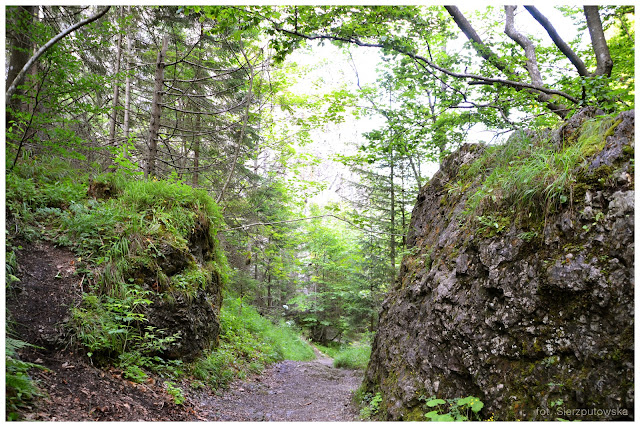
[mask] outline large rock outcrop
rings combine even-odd
[[[191,361],[217,343],[220,331],[220,323],[219,314],[222,302],[222,279],[215,264],[220,262],[216,255],[216,241],[210,230],[210,222],[204,218],[199,218],[194,228],[188,237],[188,249],[179,249],[166,242],[158,247],[156,254],[152,261],[140,266],[134,274],[146,288],[154,291],[151,297],[152,303],[144,308],[144,313],[148,324],[162,331],[168,337],[176,334],[180,337],[163,351],[166,357]]]
[[[88,194],[95,199],[117,199],[117,204],[134,210],[135,214],[129,214],[129,219],[137,225],[124,222],[117,227],[118,238],[107,254],[108,261],[100,271],[98,295],[107,295],[123,301],[121,311],[132,311],[145,317],[142,321],[128,315],[124,325],[140,342],[136,350],[148,355],[160,355],[165,358],[191,361],[216,345],[219,339],[223,281],[222,271],[227,267],[216,231],[221,221],[212,199],[202,190],[196,190],[184,184],[158,181],[139,182],[133,181],[118,188],[112,175],[90,184]],[[91,352],[100,356],[112,357],[118,349],[108,345]],[[88,307],[92,310],[100,307]]]
[[[485,151],[481,145],[466,145],[443,161],[440,169],[420,192],[413,214],[408,239],[410,254],[404,258],[396,284],[383,303],[364,386],[383,395],[382,411],[387,419],[424,419],[424,398],[435,396],[442,398],[477,396],[486,404],[481,415],[502,420],[599,419],[633,419],[634,395],[634,179],[634,112],[624,112],[617,119],[603,149],[589,157],[574,187],[573,198],[542,216],[538,224],[510,219],[508,206],[490,215],[497,220],[482,227],[476,222],[469,222],[462,213],[470,196],[478,187],[479,179],[458,194],[449,185]],[[578,132],[583,120],[594,114],[581,114],[553,135],[553,140],[567,138],[562,132]]]

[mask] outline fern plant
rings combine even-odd
[[[30,369],[47,369],[40,365],[23,361],[19,359],[18,350],[32,345],[14,338],[6,337],[5,346],[6,376],[6,408],[7,420],[11,421],[19,419],[18,410],[27,406],[34,399],[43,395],[41,391],[37,386],[35,381],[30,377],[28,373]]]

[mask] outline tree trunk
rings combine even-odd
[[[444,6],[450,14],[460,29],[472,42],[473,47],[479,55],[492,64],[506,75],[515,78],[514,83],[523,80],[522,76],[512,70],[506,62],[499,57],[486,45],[475,31],[469,22],[456,6]],[[552,96],[542,91],[547,89],[542,85],[533,84],[543,90],[539,91],[531,89],[525,89],[529,92],[537,96],[538,101],[545,103],[549,110],[564,119],[567,116],[569,109],[564,105],[551,102]]]
[[[194,169],[193,174],[193,186],[196,187],[199,185],[199,169],[200,151],[200,147],[201,141],[199,133],[201,128],[201,115],[197,115],[196,120],[195,132],[194,137],[194,158],[193,165]]]
[[[7,42],[10,48],[9,62],[7,73],[6,89],[15,79],[21,70],[29,60],[29,53],[32,46],[32,42],[29,36],[30,32],[30,28],[33,21],[35,8],[34,6],[12,6],[6,8],[6,15],[7,23],[11,22],[12,26],[11,30],[7,29]],[[22,109],[20,101],[15,97],[8,101],[6,113],[6,126],[9,127],[12,120],[14,120],[10,110],[19,111]],[[16,93],[20,93],[17,89]]]
[[[375,327],[376,306],[377,306],[375,299],[375,288],[372,280],[370,280],[370,284],[371,306],[369,324],[369,332],[373,332],[376,330]]]
[[[34,54],[25,64],[12,81],[6,83],[9,85],[6,91],[5,98],[5,105],[8,105],[18,86],[22,81],[28,71],[46,51],[67,35],[81,27],[90,23],[100,18],[109,10],[111,6],[107,6],[96,14],[64,30],[55,36],[39,49]]]
[[[121,63],[122,43],[122,34],[121,30],[118,36],[116,54],[113,84],[113,93],[112,112],[110,120],[109,145],[114,148],[116,147],[116,136],[117,114],[117,109],[119,101],[119,76]],[[121,8],[121,18],[123,14]]]
[[[602,26],[599,13],[598,6],[584,6],[584,11],[590,35],[592,41],[592,45],[595,55],[597,63],[597,68],[594,74],[595,76],[604,75],[610,77],[613,66],[613,62],[611,57]]]
[[[272,291],[271,272],[272,271],[268,270],[267,277],[267,308],[271,308],[272,306]]]
[[[406,203],[405,197],[406,195],[404,177],[403,173],[401,183],[401,192],[402,196],[401,201],[401,211],[400,209],[401,214],[402,236],[402,249],[406,248],[406,236],[407,232],[406,215],[405,209]]]
[[[158,54],[156,64],[155,84],[151,112],[151,118],[150,123],[148,144],[149,150],[145,172],[145,179],[155,175],[156,171],[157,141],[162,110],[161,102],[162,98],[164,78],[164,71],[165,65],[164,60],[168,46],[169,36],[164,36],[161,50]]]
[[[125,102],[124,107],[123,130],[126,145],[129,141],[130,125],[130,116],[131,94],[131,45],[132,37],[129,30],[127,32],[126,62],[126,67],[127,73],[125,81]],[[130,17],[131,15],[131,6],[128,6],[127,12]]]
[[[395,260],[396,256],[395,237],[395,199],[394,176],[394,166],[393,149],[391,145],[389,148],[390,176],[389,180],[390,184],[390,237],[389,246],[390,268],[390,286],[392,287],[395,280]]]
[[[200,152],[201,138],[200,134],[201,130],[201,114],[196,114],[196,120],[193,139],[193,148],[194,152],[193,165],[193,170],[192,183],[195,188],[199,185],[199,172]],[[197,66],[195,75],[194,80],[198,81],[201,77],[201,68]],[[199,50],[198,57],[198,65],[202,64],[202,50]],[[194,109],[199,112],[199,107],[198,103],[195,103]]]
[[[517,6],[504,6],[506,16],[505,33],[513,40],[524,50],[526,59],[525,67],[531,79],[532,84],[541,88],[545,86],[540,72],[538,66],[535,46],[531,40],[516,30],[514,21],[515,17],[515,10]],[[567,116],[569,109],[565,106],[556,104],[552,102],[553,96],[545,93],[537,93],[537,100],[546,104],[550,110],[562,118]]]
[[[532,41],[521,33],[516,30],[515,25],[514,18],[516,6],[504,6],[506,16],[505,29],[505,33],[520,46],[521,46],[525,53],[526,61],[525,66],[531,78],[532,83],[537,86],[543,86],[542,78],[538,66],[535,47]]]
[[[226,180],[216,200],[218,204],[223,200],[224,194],[231,180],[239,157],[240,149],[244,140],[245,133],[249,118],[249,114],[251,103],[254,78],[253,67],[245,52],[241,48],[241,52],[249,69],[249,88],[246,96],[243,102],[245,102],[245,108],[242,126],[236,147],[231,167]]]
[[[466,35],[469,40],[473,42],[472,45],[478,54],[501,71],[508,77],[516,74],[505,62],[486,45],[474,29],[471,24],[456,6],[445,6],[445,8],[450,14],[461,31]]]

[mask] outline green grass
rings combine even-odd
[[[90,181],[88,174],[74,169],[70,163],[54,159],[38,159],[37,163],[24,159],[7,178],[7,206],[19,235],[50,239],[58,244],[71,247],[81,259],[76,268],[91,279],[92,289],[83,296],[83,303],[72,310],[70,323],[76,342],[84,346],[92,360],[101,363],[112,363],[122,369],[126,377],[135,381],[143,381],[150,370],[175,378],[188,372],[201,381],[215,387],[225,386],[233,378],[261,371],[267,364],[284,359],[309,360],[316,358],[313,349],[301,339],[297,331],[283,323],[275,325],[248,305],[241,306],[239,298],[226,297],[220,314],[221,328],[219,346],[197,361],[185,366],[179,361],[164,360],[157,356],[178,338],[146,325],[142,307],[151,303],[149,290],[143,287],[136,271],[156,272],[158,283],[169,293],[180,292],[188,296],[199,288],[207,288],[214,272],[219,273],[223,284],[228,270],[225,257],[218,245],[214,234],[221,226],[222,220],[219,208],[207,193],[174,180],[140,180],[133,176],[119,173],[103,174]],[[195,234],[202,238],[206,232],[215,252],[199,263],[193,258],[186,269],[168,278],[159,267],[168,247],[189,257],[190,240]],[[109,190],[109,198],[96,200],[87,195],[91,181]],[[11,275],[15,266],[9,262],[6,268]]]
[[[284,359],[301,361],[314,359],[315,355],[312,348],[301,339],[298,332],[285,324],[274,325],[269,319],[263,317],[252,307],[245,304],[241,306],[241,299],[226,296],[221,312],[221,330],[219,346],[208,354],[192,364],[191,371],[194,377],[215,388],[224,387],[233,379],[237,377],[241,378],[250,373],[258,373],[268,364]]]
[[[473,218],[480,216],[484,212],[504,206],[514,207],[520,216],[531,214],[540,216],[557,208],[561,205],[572,202],[574,185],[580,172],[586,165],[585,159],[601,150],[604,146],[606,138],[617,125],[611,116],[599,116],[584,123],[578,137],[564,143],[559,151],[547,138],[531,138],[524,134],[513,136],[505,145],[488,147],[482,156],[461,173],[461,179],[449,187],[452,192],[465,187],[465,183],[481,177],[480,186],[467,201],[466,214]]]
[[[48,239],[59,245],[71,247],[79,257],[76,267],[91,285],[80,306],[72,308],[70,324],[75,342],[83,345],[94,361],[114,363],[127,371],[130,377],[142,378],[140,366],[151,370],[164,364],[171,371],[176,367],[156,356],[178,338],[147,325],[143,313],[143,306],[150,304],[150,290],[143,287],[145,277],[155,275],[163,293],[170,295],[180,292],[188,297],[212,283],[214,271],[220,274],[222,283],[228,267],[223,253],[217,245],[215,234],[222,221],[218,207],[207,193],[174,180],[142,180],[123,172],[104,174],[92,180],[86,171],[74,168],[73,161],[44,157],[36,159],[23,159],[7,177],[7,215],[13,222],[8,239],[23,238],[29,240]],[[160,269],[167,253],[187,258],[188,268],[170,278]],[[209,253],[200,264],[189,252],[190,242],[194,237],[213,246],[213,254]],[[87,195],[90,185],[96,182],[109,189],[109,198],[97,200]],[[7,268],[12,275],[12,263]]]
[[[339,368],[358,369],[362,370],[366,369],[370,358],[371,350],[371,346],[368,344],[359,343],[354,345],[334,346],[324,346],[316,344],[319,350],[334,359],[334,367]]]

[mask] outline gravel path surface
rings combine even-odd
[[[351,401],[352,394],[361,382],[360,372],[332,367],[333,360],[316,351],[318,358],[310,362],[283,361],[265,370],[262,375],[251,380],[234,382],[222,396],[211,396],[203,397],[198,406],[197,413],[211,421],[358,421],[358,411]]]

